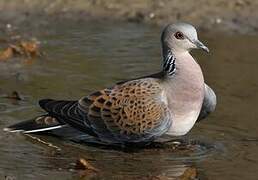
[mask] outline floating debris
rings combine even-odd
[[[179,180],[187,180],[196,179],[197,177],[197,169],[192,167],[188,167],[190,168],[187,168],[184,172],[179,178]]]
[[[88,161],[83,158],[81,158],[77,160],[75,166],[75,168],[73,169],[79,170],[79,174],[80,178],[82,178],[90,176],[94,174],[96,175],[97,172],[99,172],[99,170],[92,166]]]
[[[99,170],[92,166],[88,161],[83,158],[79,158],[81,159],[78,159],[75,165],[75,169],[80,170],[91,170],[95,172],[98,172]]]
[[[1,51],[0,52],[0,61],[6,61],[15,56],[22,56],[28,58],[26,59],[31,59],[36,57],[40,57],[42,54],[39,50],[40,47],[38,46],[40,45],[39,41],[35,40],[27,41],[23,41],[23,40],[13,44],[9,44],[7,48],[5,50]]]
[[[155,18],[156,14],[155,16],[155,12],[154,14],[153,12],[149,14],[149,18],[151,19]]]
[[[25,54],[27,55],[25,56],[32,57],[40,56],[39,49],[39,42],[37,41],[22,41],[20,44],[20,46]]]
[[[13,28],[12,27],[12,25],[8,23],[7,25],[6,23],[6,28],[9,29]]]
[[[5,98],[10,99],[11,103],[11,104],[16,105],[20,104],[19,103],[19,101],[23,100],[20,95],[17,91],[13,91],[11,94],[7,95],[1,96],[1,98]]]
[[[13,176],[10,176],[8,175],[3,178],[6,180],[15,180],[17,179]]]
[[[9,58],[13,57],[14,53],[13,49],[10,47],[9,47],[3,51],[0,52],[0,61],[4,61],[9,59]]]
[[[5,98],[6,98],[19,101],[22,100],[22,99],[17,91],[13,91],[11,94],[6,96]]]
[[[140,177],[136,177],[135,179],[140,180],[170,180],[172,179],[168,177],[163,175],[153,176],[149,175],[149,176]]]
[[[58,151],[61,151],[61,147],[60,149],[59,147],[55,145],[50,142],[48,142],[44,140],[39,137],[37,137],[33,135],[29,134],[26,134],[24,135],[32,139],[33,140],[34,140],[43,144],[51,148],[53,148]]]

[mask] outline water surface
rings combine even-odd
[[[78,174],[72,170],[73,164],[78,157],[84,157],[101,171],[88,177],[103,179],[136,179],[140,177],[150,177],[154,176],[172,178],[180,176],[189,167],[195,167],[201,179],[256,179],[258,174],[258,141],[257,120],[258,80],[257,61],[258,53],[257,48],[258,36],[236,35],[227,35],[215,33],[202,33],[199,38],[207,43],[211,51],[209,55],[202,52],[192,52],[203,69],[206,82],[216,91],[218,98],[218,106],[215,113],[194,127],[187,137],[202,143],[199,150],[187,153],[183,153],[161,150],[156,151],[146,150],[130,153],[75,144],[50,137],[45,138],[51,145],[42,143],[20,134],[10,134],[0,131],[0,179],[6,176],[16,177],[18,179],[70,179],[78,178]],[[26,64],[17,57],[7,62],[1,62],[0,69],[0,93],[2,97],[16,90],[21,94],[24,100],[16,104],[5,98],[0,98],[0,129],[17,122],[31,118],[44,112],[37,105],[38,99],[45,98],[68,99],[77,99],[90,93],[91,91],[109,86],[117,81],[133,78],[159,71],[161,66],[159,37],[160,29],[154,26],[135,24],[87,23],[60,22],[41,26],[24,28],[19,30],[25,34],[29,32],[42,41],[42,49],[47,56],[36,60],[30,65]]]

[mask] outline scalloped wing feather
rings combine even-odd
[[[134,142],[149,141],[152,139],[165,133],[171,125],[171,114],[165,103],[161,100],[162,93],[162,89],[158,80],[151,78],[144,78],[146,79],[135,80],[116,85],[112,88],[108,88],[94,93],[79,100],[79,108],[87,114],[87,119],[94,130],[99,137],[106,140],[111,140],[129,142]]]

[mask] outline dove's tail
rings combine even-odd
[[[25,134],[39,134],[50,135],[61,138],[74,141],[75,142],[82,142],[89,143],[100,144],[100,142],[97,138],[84,133],[68,125],[69,124],[62,123],[62,121],[58,121],[54,118],[48,115],[44,115],[36,118],[25,121],[15,124],[3,129],[4,131],[9,132],[17,132]]]
[[[47,115],[43,115],[36,118],[18,123],[10,126],[6,128],[4,128],[4,131],[11,132],[20,132],[25,134],[30,133],[34,133],[45,132],[61,128],[62,128],[68,125],[64,124],[63,124],[58,121],[54,118]]]

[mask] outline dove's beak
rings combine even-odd
[[[207,52],[208,54],[209,52],[208,46],[207,48],[201,41],[197,40],[193,42],[199,50],[200,49],[201,49]]]

